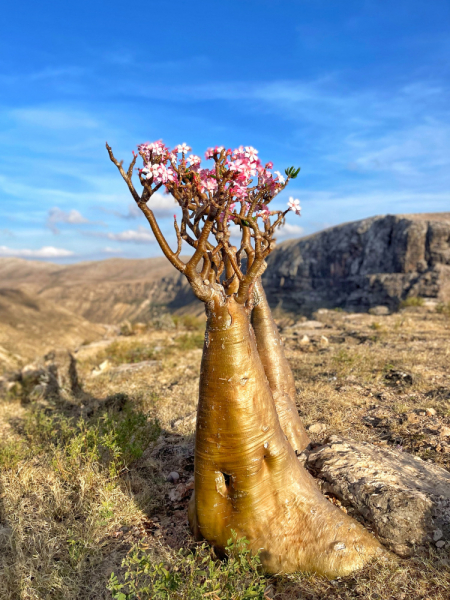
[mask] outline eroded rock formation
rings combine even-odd
[[[379,540],[392,551],[403,557],[411,556],[417,547],[432,543],[438,548],[450,548],[450,474],[447,470],[407,453],[378,447],[366,442],[356,442],[333,435],[326,444],[303,454],[308,469],[321,483],[322,490],[331,493],[354,508],[372,525]]]
[[[450,301],[450,213],[432,213],[434,214],[378,216],[337,226],[307,237],[282,243],[267,259],[268,267],[263,277],[263,283],[270,303],[288,310],[306,312],[322,307],[339,307],[358,311],[381,305],[396,309],[402,300],[412,296],[427,297],[442,301]]]

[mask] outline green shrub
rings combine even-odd
[[[177,329],[185,328],[189,331],[200,331],[205,329],[205,320],[195,316],[191,315],[186,315],[180,316],[176,315],[172,317],[172,318],[175,325]]]
[[[408,297],[400,303],[400,308],[415,307],[420,307],[424,305],[424,299],[420,297]]]
[[[200,600],[206,598],[217,600],[264,600],[267,581],[262,571],[259,555],[253,555],[248,548],[248,542],[245,538],[237,539],[236,533],[232,532],[233,537],[229,539],[226,549],[227,560],[219,561],[213,556],[210,548],[205,543],[193,552],[182,550],[178,552],[171,564],[159,562],[146,552],[142,546],[134,546],[122,563],[126,570],[122,581],[112,572],[108,587],[114,600]]]
[[[76,468],[81,464],[95,463],[108,470],[111,478],[117,477],[123,469],[141,456],[150,442],[158,437],[160,430],[158,421],[149,421],[143,413],[136,412],[129,406],[125,406],[124,411],[105,413],[96,419],[88,421],[82,418],[77,421],[62,414],[49,415],[39,408],[30,413],[24,425],[24,431],[30,451],[35,453],[53,451],[56,471],[58,464],[65,464],[65,469]]]
[[[436,308],[436,312],[440,314],[444,314],[445,315],[450,316],[450,302],[446,303],[442,303],[437,305]]]
[[[105,350],[101,352],[100,360],[108,359],[113,364],[117,365],[125,363],[136,363],[148,360],[153,360],[157,354],[153,348],[141,342],[125,342],[115,341],[105,348]]]
[[[189,350],[199,348],[203,348],[204,339],[204,335],[199,333],[193,334],[185,334],[180,336],[176,339],[175,343],[178,348],[182,350]]]

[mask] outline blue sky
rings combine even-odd
[[[118,158],[128,161],[136,144],[161,138],[170,146],[186,141],[200,155],[209,146],[253,145],[280,170],[291,165],[302,166],[301,174],[276,201],[283,205],[291,194],[301,200],[302,218],[290,215],[282,237],[296,237],[339,223],[379,214],[441,211],[450,210],[450,3],[446,0],[371,0],[295,0],[183,1],[135,3],[89,1],[32,3],[27,0],[3,8],[0,40],[0,255],[68,262],[116,257],[146,257],[160,254],[145,221],[132,206],[128,192],[108,158],[104,146],[107,139]],[[173,207],[168,197],[155,198],[155,211],[170,239]]]

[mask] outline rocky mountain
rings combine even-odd
[[[450,300],[450,212],[414,215],[380,216],[340,225],[300,239],[281,243],[268,259],[268,267],[262,279],[271,304],[290,311],[307,313],[320,307],[338,307],[360,311],[376,305],[385,305],[394,310],[407,296],[421,296],[446,301]],[[202,304],[196,300],[183,276],[171,266],[164,257],[138,260],[112,259],[65,266],[13,258],[0,259],[0,289],[19,290],[26,296],[8,296],[10,303],[45,302],[48,312],[51,305],[55,306],[55,316],[62,309],[93,323],[117,324],[126,319],[133,321],[146,321],[162,310],[202,313]]]
[[[412,296],[417,296],[450,302],[450,213],[433,213],[429,214],[379,216],[337,226],[303,238],[284,242],[269,256],[267,269],[263,277],[264,286],[271,304],[289,311],[308,313],[320,307],[339,307],[356,311],[363,311],[377,305],[383,305],[395,310],[401,301]]]

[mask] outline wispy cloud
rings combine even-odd
[[[90,220],[82,216],[80,212],[74,209],[67,211],[62,210],[57,207],[53,207],[48,211],[47,226],[54,234],[60,233],[59,229],[56,226],[56,224],[69,224],[73,225],[86,224],[99,224],[99,222],[90,221]]]
[[[143,244],[150,244],[155,242],[155,238],[148,227],[138,226],[137,229],[131,229],[116,233],[107,233],[91,231],[82,231],[83,235],[90,237],[108,239],[112,241],[121,242]]]
[[[156,240],[153,235],[149,230],[149,229],[143,226],[140,226],[135,230],[130,229],[119,233],[110,233],[106,234],[106,237],[111,240],[122,242],[131,242],[135,243],[144,244],[152,243]]]
[[[107,254],[118,254],[123,252],[123,250],[119,248],[113,248],[108,246],[103,248],[103,252]]]
[[[37,258],[61,258],[75,256],[74,252],[61,248],[50,246],[45,246],[39,249],[34,250],[30,249],[15,249],[4,246],[0,246],[0,256],[5,257]]]
[[[174,198],[170,195],[162,194],[156,191],[152,196],[148,203],[148,205],[157,216],[162,217],[167,217],[173,215],[179,207]],[[130,220],[138,218],[142,218],[142,212],[135,203],[128,203],[127,212],[124,213],[117,210],[104,207],[98,207],[101,211],[115,216],[121,219]]]
[[[55,107],[50,108],[42,107],[16,109],[10,112],[10,116],[19,123],[40,128],[60,130],[91,129],[95,129],[99,127],[98,120],[88,115],[84,111],[68,110],[62,110]]]

